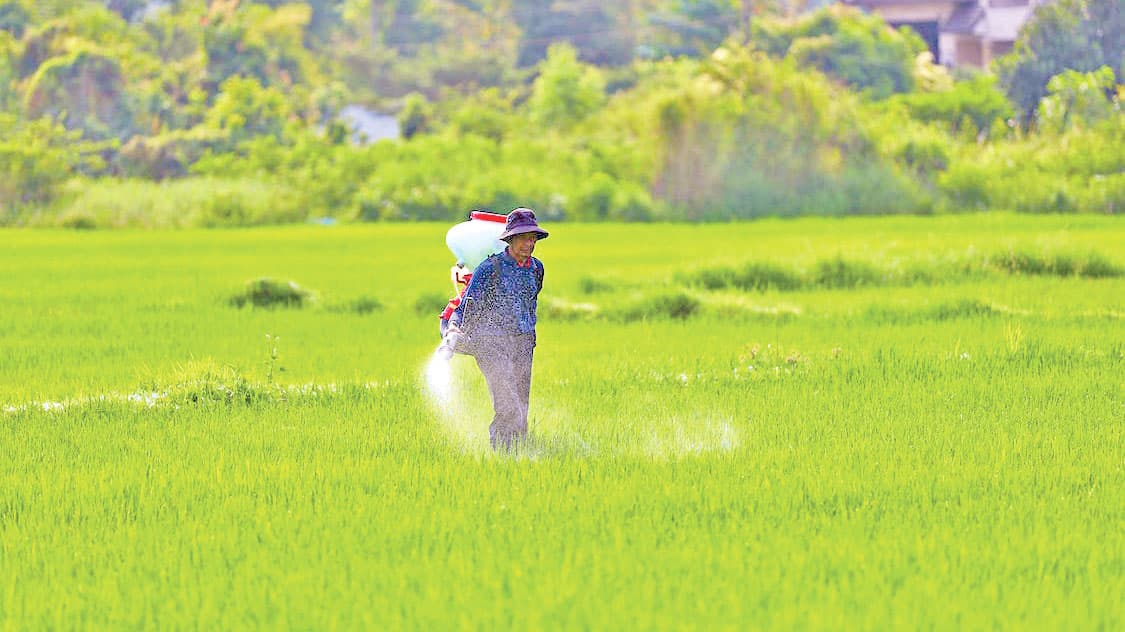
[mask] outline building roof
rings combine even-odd
[[[842,0],[843,4],[852,5],[867,8],[879,7],[897,5],[928,4],[943,3],[943,0]],[[954,4],[958,0],[946,0],[944,4]]]
[[[961,34],[973,34],[978,23],[985,15],[984,9],[974,2],[965,2],[958,5],[954,11],[941,27],[941,31],[946,33]]]

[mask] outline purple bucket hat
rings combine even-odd
[[[539,240],[545,239],[549,236],[548,232],[540,228],[537,223],[534,211],[527,208],[517,208],[507,215],[506,225],[504,231],[499,238],[500,240],[507,241],[512,237],[519,234],[533,232],[537,234]]]

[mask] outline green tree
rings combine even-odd
[[[1040,102],[1037,112],[1037,119],[1041,130],[1060,133],[1072,128],[1081,128],[1093,126],[1113,116],[1120,114],[1120,106],[1115,94],[1116,80],[1113,70],[1106,65],[1093,72],[1085,73],[1069,70],[1053,77],[1047,84],[1048,94]]]
[[[17,0],[0,0],[0,33],[6,32],[17,39],[22,38],[25,30],[31,22],[31,16],[21,1]]]
[[[92,48],[78,49],[67,55],[52,58],[43,63],[28,81],[24,96],[25,110],[30,118],[48,116],[63,121],[69,129],[82,129],[92,138],[121,138],[131,134],[132,117],[125,96],[125,78],[120,62]]]
[[[11,109],[15,94],[16,64],[16,39],[4,31],[0,29],[0,111]]]
[[[553,0],[512,0],[511,16],[522,31],[518,54],[518,65],[522,67],[534,66],[546,57],[550,47],[557,43],[566,42],[573,46],[583,61],[598,65],[624,65],[632,60],[635,41],[630,2],[609,3],[598,0],[571,0],[564,2]]]
[[[21,206],[50,203],[56,196],[62,184],[73,175],[80,166],[93,165],[92,147],[81,142],[80,132],[69,131],[61,124],[46,118],[30,121],[22,121],[13,115],[0,112],[0,224],[6,223],[4,214],[14,214]]]
[[[1125,76],[1125,11],[1120,0],[1060,0],[1060,2],[1039,5],[1019,35],[1012,53],[997,60],[995,66],[1007,93],[1019,109],[1024,123],[1030,124],[1041,99],[1048,95],[1048,84],[1051,78],[1067,70],[1091,72],[1105,65],[1115,70],[1117,77]]]
[[[281,138],[291,112],[288,100],[278,89],[262,85],[256,78],[235,76],[228,79],[223,83],[212,107],[208,112],[202,125],[206,128],[224,132],[232,142],[238,143],[262,136]]]
[[[670,5],[651,11],[647,17],[652,33],[645,47],[647,57],[678,56],[696,56],[709,54],[738,29],[739,13],[730,0],[677,0]]]
[[[430,130],[433,123],[434,113],[433,108],[423,95],[419,93],[411,93],[404,100],[402,109],[398,116],[400,131],[403,138],[408,139]]]
[[[309,6],[302,3],[286,4],[274,10],[259,4],[227,1],[213,3],[205,19],[203,42],[207,60],[208,84],[213,88],[234,75],[254,76],[264,85],[280,87],[287,90],[297,84],[319,82],[319,71],[304,43],[304,33],[311,17]]]
[[[568,44],[554,44],[549,50],[546,58],[539,66],[540,73],[534,84],[529,106],[532,118],[539,124],[550,127],[567,128],[587,117],[603,105],[605,98],[605,83],[599,69],[578,62],[576,50]]]
[[[775,19],[756,21],[752,38],[754,44],[776,56],[788,56],[802,66],[817,69],[877,98],[910,91],[914,88],[914,70],[917,56],[927,49],[924,42],[914,31],[892,29],[878,15],[867,15],[854,8],[834,5],[795,20]]]
[[[951,133],[961,132],[964,123],[969,122],[976,130],[986,132],[997,120],[1004,122],[1014,115],[1014,111],[1004,92],[999,89],[995,76],[982,72],[957,82],[949,89],[930,92],[914,92],[896,96],[896,99],[906,104],[914,118],[929,122],[942,122]]]

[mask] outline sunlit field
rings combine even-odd
[[[803,220],[683,226],[545,224],[553,233],[535,252],[547,267],[532,393],[531,442],[514,455],[495,456],[487,446],[488,394],[471,358],[455,357],[446,383],[425,378],[437,340],[437,313],[450,290],[444,225],[315,226],[227,231],[139,232],[0,231],[0,629],[135,627],[220,629],[489,628],[996,628],[1121,629],[1125,621],[1125,290],[1125,224],[1115,217],[983,215]],[[248,281],[263,277],[295,282],[312,293],[300,308],[236,307]]]

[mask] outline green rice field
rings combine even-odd
[[[1121,630],[1125,619],[1125,222],[1113,216],[993,215],[780,220],[706,225],[544,224],[553,234],[535,250],[546,266],[531,405],[531,442],[512,456],[488,449],[488,394],[471,358],[455,357],[448,383],[427,379],[427,365],[438,342],[436,315],[450,291],[444,224],[308,226],[217,231],[0,231],[0,629],[1004,629]],[[309,292],[298,307],[237,306],[249,281],[265,277],[294,282]]]

